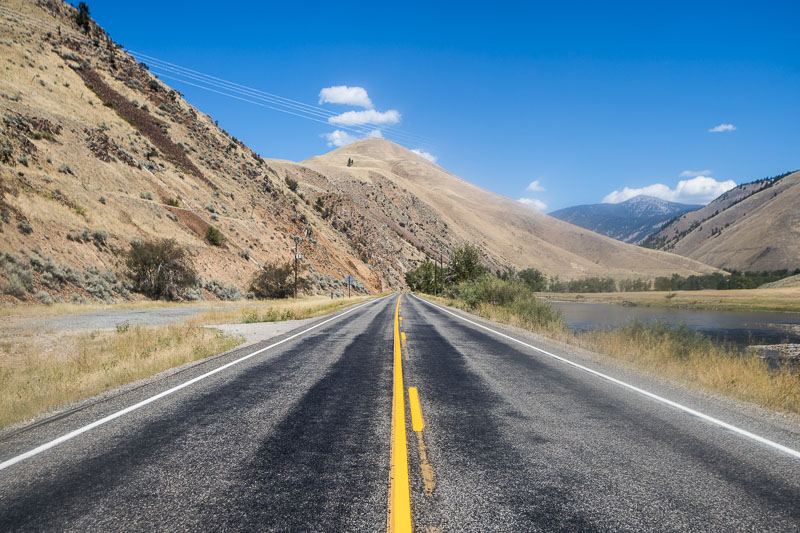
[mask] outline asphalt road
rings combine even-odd
[[[0,531],[222,530],[293,531],[382,531],[386,529],[392,436],[393,327],[396,295],[364,305],[298,336],[305,328],[210,360],[64,417],[0,439],[0,463],[215,369],[215,373],[0,471]],[[404,387],[418,387],[424,429],[414,432],[409,415],[405,415],[413,527],[420,531],[646,531],[797,531],[800,527],[800,459],[497,335],[406,294],[401,305]],[[492,328],[793,449],[800,450],[800,427],[781,417],[608,366],[546,344],[534,336],[489,324]],[[224,366],[281,339],[289,340],[228,367]]]

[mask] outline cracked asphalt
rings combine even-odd
[[[800,523],[800,460],[565,364],[462,321],[408,294],[401,301],[401,330],[407,334],[403,363],[404,389],[417,386],[425,428],[417,435],[406,412],[413,526],[420,531],[798,531]],[[393,319],[396,295],[365,304],[325,324],[0,471],[0,531],[386,531],[391,445]],[[777,415],[599,362],[531,334],[469,318],[502,332],[795,449],[800,449],[800,426]],[[276,338],[230,352],[52,420],[0,439],[0,463],[330,318],[326,316]],[[433,480],[432,490],[424,491],[421,442]]]

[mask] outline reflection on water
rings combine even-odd
[[[598,303],[566,302],[551,302],[554,307],[563,313],[566,322],[570,328],[580,331],[602,328],[615,328],[637,320],[648,323],[659,321],[674,325],[684,324],[693,330],[708,336],[717,341],[729,343],[741,347],[760,344],[800,343],[800,313],[692,310],[645,307],[624,307],[619,305]]]

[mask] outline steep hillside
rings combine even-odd
[[[699,209],[701,205],[688,205],[671,202],[648,196],[640,195],[623,202],[616,204],[605,203],[574,206],[549,213],[553,217],[627,243],[639,244],[664,224],[681,214]]]
[[[114,297],[127,294],[116,278],[124,269],[123,251],[134,238],[172,237],[189,250],[207,285],[206,298],[219,291],[219,283],[244,288],[260,264],[293,258],[294,235],[304,238],[299,247],[318,291],[341,290],[340,280],[350,273],[372,291],[401,286],[402,275],[365,264],[346,241],[290,190],[274,168],[232,136],[217,127],[213,119],[195,109],[126,54],[93,22],[86,33],[74,23],[75,8],[56,0],[22,3],[21,13],[0,5],[0,54],[6,68],[0,71],[0,105],[3,123],[0,135],[0,164],[2,229],[2,265],[7,275],[13,270],[16,284],[21,281],[25,289],[14,291],[19,299],[32,300],[34,295]],[[203,239],[210,224],[218,228],[225,238],[221,246],[213,246]],[[113,287],[113,296],[95,288],[94,283]],[[6,293],[2,299],[17,301]],[[30,258],[35,272],[26,266]]]
[[[800,172],[794,172],[741,185],[725,193],[703,208],[680,216],[649,237],[642,245],[649,247],[669,251],[721,268],[740,270],[761,270],[794,269],[800,265]]]
[[[359,209],[372,224],[386,219],[394,222],[390,224],[401,237],[411,257],[417,259],[423,256],[421,252],[447,255],[460,242],[472,242],[483,248],[485,262],[493,268],[513,266],[517,268],[536,267],[550,275],[569,279],[578,277],[608,275],[618,278],[646,277],[682,271],[699,273],[712,271],[707,266],[669,254],[657,253],[616,241],[553,218],[506,198],[472,185],[408,150],[386,140],[366,139],[296,165],[311,169],[304,181],[314,191],[328,191],[346,200],[350,209]],[[349,159],[353,160],[352,167],[346,166]]]
[[[123,279],[125,249],[137,238],[172,237],[188,250],[205,281],[191,296],[229,297],[244,289],[261,264],[293,259],[294,238],[299,238],[302,263],[318,292],[342,291],[341,279],[349,274],[363,282],[363,290],[375,292],[403,287],[403,274],[427,253],[447,255],[454,246],[469,241],[483,248],[487,264],[493,267],[537,267],[549,274],[568,278],[608,274],[618,278],[708,272],[709,267],[675,255],[632,247],[554,219],[469,184],[403,148],[383,140],[363,141],[302,163],[263,159],[219,127],[128,55],[91,21],[83,27],[75,22],[76,9],[57,0],[40,0],[13,7],[0,4],[0,53],[6,68],[0,72],[0,105],[3,123],[0,133],[1,300],[7,302],[78,298],[107,299],[130,296]],[[223,232],[224,242],[214,246],[204,238],[210,225]],[[348,155],[357,162],[347,168]]]

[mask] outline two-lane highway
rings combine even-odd
[[[392,296],[362,305],[286,336],[214,359],[0,441],[0,515],[0,530],[147,530],[382,531],[402,514],[402,498],[407,495],[413,528],[422,531],[684,530],[705,531],[798,531],[800,523],[800,458],[786,452],[800,449],[800,429],[795,423],[626,371],[617,370],[554,347],[542,345],[552,357],[522,343],[540,345],[534,337],[434,306],[412,295]],[[71,432],[75,436],[21,460],[14,459]],[[399,451],[406,448],[408,482],[398,473]],[[569,365],[559,355],[595,371]]]

